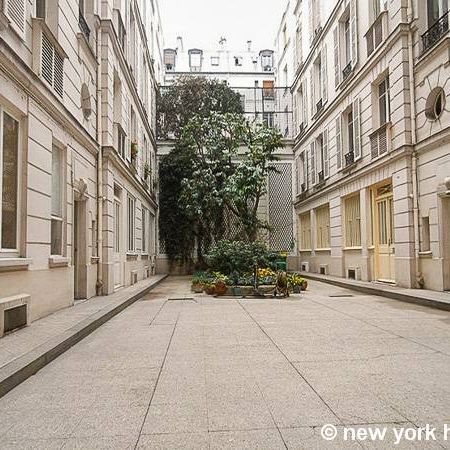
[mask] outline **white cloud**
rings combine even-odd
[[[206,50],[216,48],[221,36],[227,37],[228,48],[236,50],[245,49],[247,40],[252,40],[254,49],[259,50],[263,48],[273,48],[276,32],[287,0],[160,0],[160,6],[166,47],[174,46],[178,35],[183,36],[185,48],[199,47]]]

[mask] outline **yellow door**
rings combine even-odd
[[[377,277],[378,281],[395,282],[395,253],[394,230],[393,199],[392,194],[377,197],[375,204],[376,222],[376,257]]]

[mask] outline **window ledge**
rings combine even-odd
[[[138,253],[134,252],[127,252],[126,254],[127,260],[133,260],[137,259],[138,255]]]
[[[345,251],[360,250],[362,250],[362,247],[360,246],[355,246],[351,247],[345,247],[341,250]]]
[[[299,249],[299,252],[310,252],[313,250],[311,249]]]
[[[96,264],[98,263],[100,258],[97,256],[91,256],[91,264]]]
[[[331,248],[318,248],[314,250],[317,252],[326,252],[331,251]]]
[[[52,268],[64,267],[68,267],[69,263],[69,258],[67,257],[62,256],[58,255],[51,255],[49,259],[49,267]]]
[[[424,258],[432,258],[432,251],[420,251],[419,253],[419,257]]]
[[[30,258],[22,258],[15,257],[11,258],[0,258],[0,271],[17,270],[26,270],[33,260]]]

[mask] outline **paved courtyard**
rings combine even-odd
[[[225,449],[428,448],[450,448],[450,429],[445,441],[444,423],[450,424],[450,313],[360,294],[313,281],[307,294],[284,300],[262,299],[217,299],[190,293],[188,279],[171,277],[140,301],[134,304],[0,400],[0,447],[6,449],[20,448],[65,449],[80,448]],[[436,428],[434,441],[403,440],[396,446],[394,428],[413,431],[427,424]],[[384,440],[351,441],[351,429],[387,428]],[[333,424],[338,434],[334,441],[326,441],[320,436],[323,424]]]

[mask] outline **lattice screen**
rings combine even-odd
[[[278,172],[271,172],[269,179],[269,222],[273,229],[269,238],[270,248],[275,251],[290,251],[294,240],[293,231],[293,214],[292,191],[292,164],[288,163],[279,163],[274,165]]]

